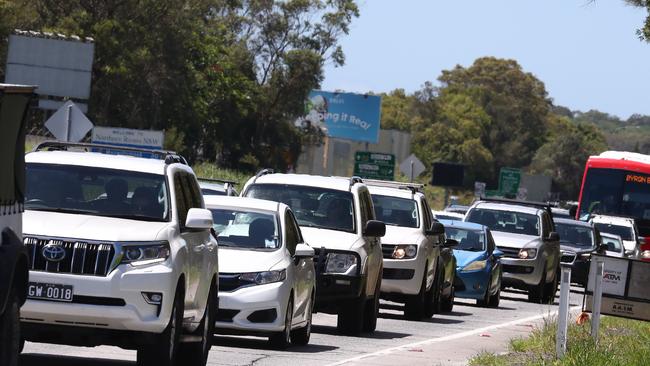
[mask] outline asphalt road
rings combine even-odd
[[[524,293],[516,291],[503,291],[499,309],[489,309],[477,307],[474,301],[457,299],[453,312],[436,316],[426,321],[408,321],[403,318],[401,305],[383,302],[376,332],[371,335],[352,337],[338,335],[336,331],[336,317],[325,314],[315,314],[312,337],[309,346],[290,348],[286,351],[277,351],[270,348],[264,338],[215,336],[208,365],[340,365],[432,365],[465,364],[467,359],[484,350],[495,352],[506,351],[509,338],[525,336],[537,325],[556,314],[558,299],[554,305],[531,304],[525,301]],[[21,366],[130,366],[135,365],[135,352],[112,347],[83,348],[27,342],[21,360]],[[575,307],[582,305],[581,289],[572,288],[570,304]]]

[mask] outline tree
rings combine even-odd
[[[381,125],[382,129],[394,129],[404,131],[410,131],[412,122],[415,116],[414,104],[416,100],[414,96],[407,95],[404,89],[396,89],[386,94],[381,94]]]
[[[638,7],[646,8],[648,12],[648,16],[647,16],[643,25],[640,29],[637,29],[637,35],[640,39],[650,43],[650,1],[646,0],[624,0],[627,4]]]

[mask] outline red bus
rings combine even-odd
[[[639,233],[640,248],[639,253],[644,258],[650,258],[650,156],[637,153],[608,151],[596,156],[591,156],[587,161],[583,177],[576,218],[585,220],[592,214],[598,214],[629,217],[634,219]]]

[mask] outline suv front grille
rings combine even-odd
[[[113,260],[115,256],[115,249],[112,244],[100,243],[91,243],[83,241],[70,241],[59,239],[47,239],[25,236],[24,243],[30,254],[31,264],[31,270],[47,272],[97,276],[106,276],[109,272]],[[46,259],[43,255],[43,249],[49,244],[63,248],[65,254],[60,261],[51,261]]]
[[[519,253],[520,249],[515,248],[503,247],[497,247],[504,253],[504,257],[509,258],[519,258]]]

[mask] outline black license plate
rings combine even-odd
[[[53,284],[45,283],[29,282],[28,287],[28,298],[33,299],[51,300],[56,301],[71,302],[73,299],[73,286],[69,285]]]

